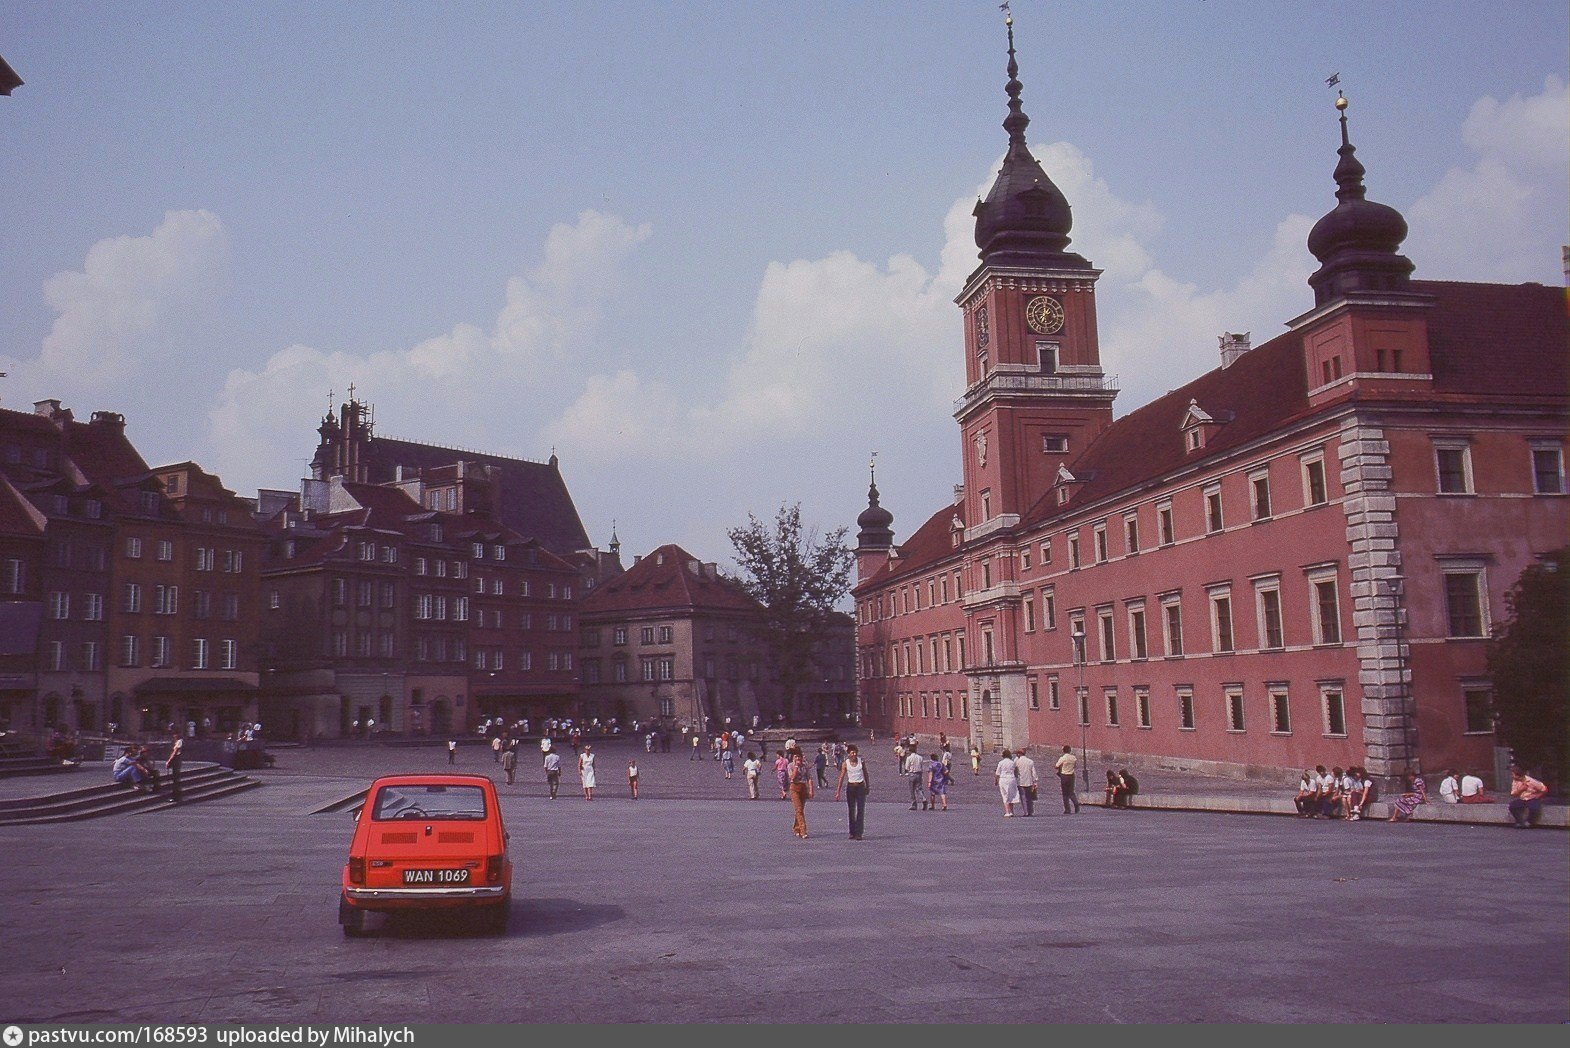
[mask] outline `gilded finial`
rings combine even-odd
[[[1349,104],[1347,99],[1342,92],[1338,90],[1338,96],[1334,104],[1338,110],[1345,111]]]

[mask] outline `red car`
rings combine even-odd
[[[458,909],[474,912],[491,932],[505,933],[511,898],[512,865],[507,853],[508,840],[494,783],[484,776],[452,775],[393,775],[374,780],[358,813],[347,865],[343,869],[339,920],[347,937],[364,933],[368,912]]]

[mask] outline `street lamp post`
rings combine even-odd
[[[1084,683],[1084,650],[1085,634],[1083,624],[1076,622],[1073,628],[1073,658],[1077,670],[1076,705],[1076,713],[1080,722],[1082,738],[1081,755],[1082,777],[1086,793],[1090,790],[1088,758],[1088,706]]]

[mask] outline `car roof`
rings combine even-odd
[[[395,785],[451,785],[474,786],[493,786],[492,780],[488,776],[459,774],[402,774],[376,778],[371,785],[372,789],[382,786]]]

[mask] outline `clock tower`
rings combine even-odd
[[[1012,525],[1052,488],[1061,466],[1075,458],[1112,419],[1113,385],[1103,374],[1099,358],[1094,287],[1100,272],[1081,255],[1068,251],[1071,206],[1028,149],[1024,133],[1030,119],[1024,112],[1010,15],[1008,26],[1008,151],[993,187],[975,209],[975,237],[981,260],[956,301],[965,316],[966,388],[954,412],[963,433],[965,496],[967,538]]]

